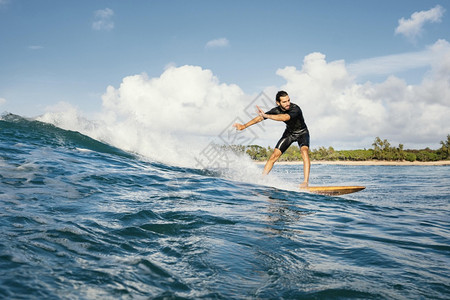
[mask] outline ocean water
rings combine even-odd
[[[276,165],[269,179],[259,183],[244,178],[259,176],[262,166],[254,167],[258,172],[234,178],[227,173],[165,164],[111,146],[76,132],[6,114],[0,122],[0,299],[450,299],[450,166],[358,166],[312,165],[311,180],[313,184],[366,185],[366,190],[353,194],[337,197],[313,195],[290,188],[301,180],[301,166]],[[279,182],[289,183],[285,189]]]

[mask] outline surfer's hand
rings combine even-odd
[[[245,129],[246,128],[245,125],[239,124],[240,123],[236,123],[232,125],[234,126],[232,127],[234,127],[238,130],[240,131]]]
[[[260,107],[256,105],[258,115],[264,118],[266,118],[265,113]]]

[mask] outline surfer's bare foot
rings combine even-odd
[[[300,184],[300,188],[307,188],[308,186],[308,182],[302,182],[304,183]]]

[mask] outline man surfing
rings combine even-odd
[[[289,147],[293,142],[297,141],[300,148],[303,161],[304,182],[299,186],[303,188],[308,187],[310,170],[309,146],[310,142],[309,132],[303,117],[302,111],[298,105],[290,102],[290,98],[287,92],[283,91],[279,91],[276,95],[276,102],[277,106],[265,113],[260,107],[256,106],[259,115],[245,124],[234,123],[233,127],[240,131],[248,127],[258,123],[266,119],[270,119],[276,121],[281,121],[285,122],[286,128],[281,138],[276,145],[274,150],[267,162],[263,171],[263,175],[267,175],[272,169],[274,164],[279,158]]]

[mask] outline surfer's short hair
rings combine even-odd
[[[276,102],[280,102],[281,101],[280,98],[283,97],[288,96],[288,93],[284,91],[278,91],[276,95]]]

